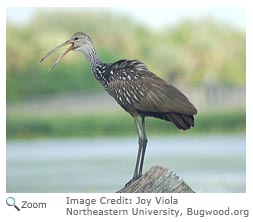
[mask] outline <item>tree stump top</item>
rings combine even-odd
[[[194,191],[178,176],[172,171],[168,169],[158,166],[153,166],[152,168],[143,175],[135,181],[130,184],[122,189],[117,192],[119,193],[194,193]]]

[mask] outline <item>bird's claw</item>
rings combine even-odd
[[[126,183],[124,188],[128,187],[130,185],[141,177],[143,175],[139,175],[135,177],[134,177],[129,181]]]

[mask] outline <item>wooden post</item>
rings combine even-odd
[[[154,166],[142,176],[138,179],[126,187],[123,188],[116,193],[194,193],[194,191],[178,176],[172,171],[168,169],[158,166]]]

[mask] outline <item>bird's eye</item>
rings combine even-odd
[[[78,37],[74,37],[74,40],[78,40],[79,38]]]

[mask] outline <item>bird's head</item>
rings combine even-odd
[[[80,32],[78,32],[74,34],[73,33],[72,37],[60,45],[53,49],[49,52],[40,60],[41,62],[43,61],[50,55],[56,51],[66,46],[69,46],[63,53],[56,61],[52,66],[49,71],[51,71],[65,55],[69,52],[73,50],[78,51],[83,51],[84,53],[88,53],[88,51],[92,45],[92,41],[90,37],[84,33]]]
[[[87,34],[80,32],[76,32],[78,33],[73,34],[71,38],[67,41],[71,41],[70,42],[73,46],[73,50],[79,51],[83,51],[86,52],[92,45],[93,44],[91,39]]]

